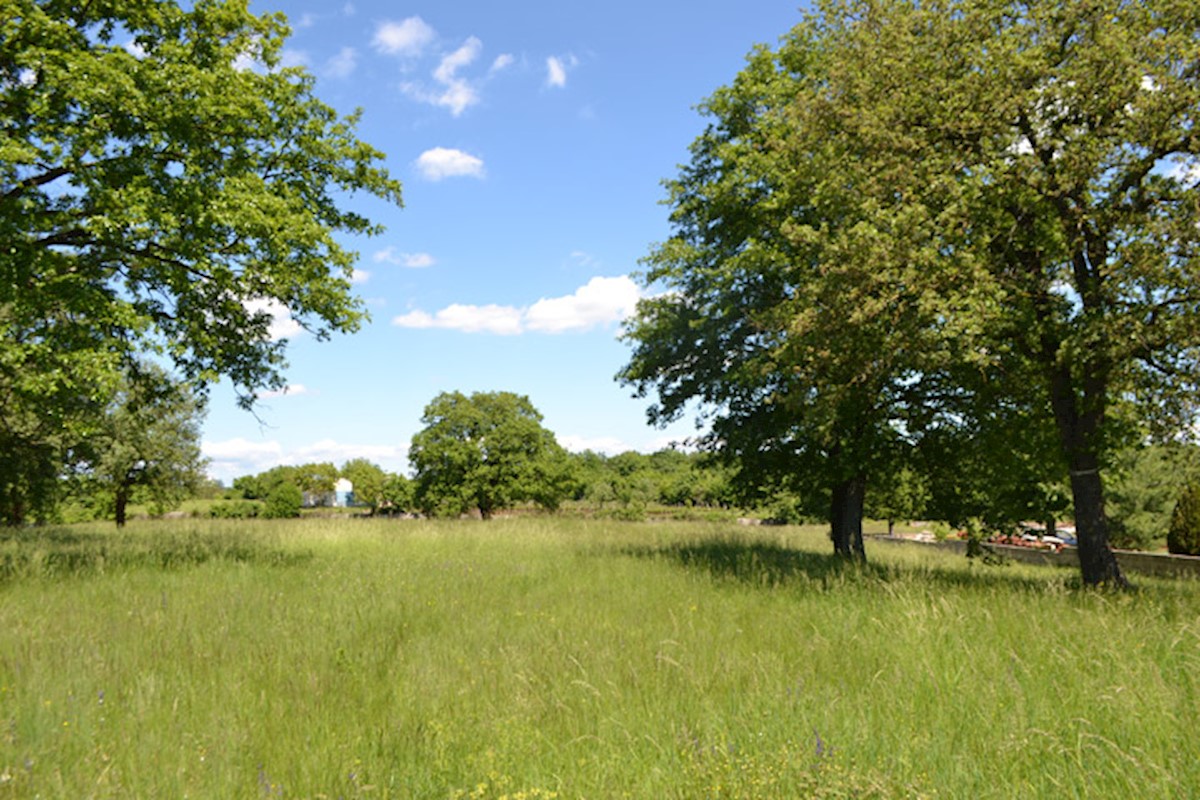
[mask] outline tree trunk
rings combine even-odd
[[[128,500],[128,492],[121,487],[115,494],[115,519],[117,527],[123,527],[126,523],[126,508]]]
[[[1107,383],[1100,369],[1094,368],[1090,380],[1082,380],[1083,390],[1078,393],[1068,367],[1062,365],[1051,377],[1051,400],[1060,441],[1069,468],[1074,507],[1081,575],[1085,585],[1108,584],[1124,588],[1129,586],[1110,547],[1099,463],[1099,432],[1103,423]]]
[[[1102,479],[1093,458],[1090,463],[1073,464],[1071,470],[1071,481],[1075,510],[1076,533],[1081,572],[1084,583],[1090,585],[1108,584],[1124,588],[1129,585],[1122,573],[1116,558],[1109,545],[1108,529],[1104,506]]]
[[[835,555],[865,561],[865,550],[863,545],[862,526],[866,479],[864,475],[856,475],[834,486],[832,490],[830,519],[831,523],[831,534]]]

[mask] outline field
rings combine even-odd
[[[0,533],[0,797],[409,798],[1183,797],[1199,797],[1200,583],[1142,580],[1135,594],[1081,591],[1075,573],[1047,568],[985,565],[918,548],[870,542],[868,568],[835,563],[818,528],[747,529],[708,523],[620,523],[539,517],[486,523],[341,520],[217,523],[188,520],[134,524],[126,534],[88,526]]]

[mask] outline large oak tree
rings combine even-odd
[[[222,375],[230,379],[248,407],[261,387],[281,387],[285,344],[269,335],[273,314],[288,314],[319,338],[358,328],[363,310],[349,289],[353,256],[341,237],[377,233],[377,227],[347,204],[348,194],[360,191],[399,204],[400,186],[381,165],[382,154],[355,137],[356,117],[342,118],[313,95],[314,79],[301,69],[281,68],[279,56],[288,28],[280,15],[254,16],[244,0],[198,0],[184,8],[170,0],[0,0],[0,413],[17,423],[0,430],[6,447],[62,453],[65,444],[45,441],[41,429],[83,434],[116,385],[125,363],[148,351],[160,353],[199,389]],[[33,478],[6,470],[0,479],[5,494],[18,496]],[[20,519],[23,500],[6,503],[9,519]]]

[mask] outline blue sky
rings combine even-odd
[[[262,399],[255,415],[237,409],[231,388],[220,384],[211,395],[203,439],[211,476],[226,481],[279,464],[367,457],[390,471],[407,471],[407,448],[426,404],[442,391],[511,391],[527,395],[564,447],[614,453],[629,449],[652,451],[694,432],[690,420],[661,431],[645,424],[645,404],[612,379],[631,352],[616,336],[639,291],[629,277],[653,245],[669,236],[662,181],[675,175],[705,123],[694,107],[715,89],[731,81],[754,44],[773,44],[801,18],[797,0],[567,3],[466,0],[427,2],[255,0],[254,12],[284,11],[293,28],[284,61],[306,66],[317,78],[317,96],[343,113],[363,108],[359,136],[387,154],[387,168],[405,184],[403,210],[367,198],[350,201],[388,229],[382,236],[350,242],[361,253],[355,287],[373,317],[359,333],[319,343],[279,321],[279,334],[289,337],[288,393]]]

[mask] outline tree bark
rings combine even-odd
[[[119,488],[115,495],[115,519],[117,527],[123,527],[126,523],[126,510],[128,499],[128,494],[123,488]]]
[[[1129,586],[1109,545],[1108,528],[1104,505],[1102,479],[1094,458],[1072,465],[1070,476],[1075,508],[1076,533],[1082,578],[1085,584],[1092,585],[1108,584],[1124,588]]]
[[[1092,369],[1091,380],[1083,380],[1083,392],[1077,392],[1068,367],[1062,365],[1051,377],[1051,400],[1060,441],[1069,469],[1075,513],[1076,533],[1082,580],[1087,585],[1108,584],[1126,589],[1130,585],[1123,575],[1109,544],[1108,527],[1104,507],[1104,497],[1099,465],[1099,432],[1103,421],[1107,383],[1099,369]]]
[[[862,526],[866,481],[865,475],[855,475],[834,486],[832,490],[830,518],[831,524],[831,537],[833,541],[835,555],[865,561],[865,550],[863,545]]]

